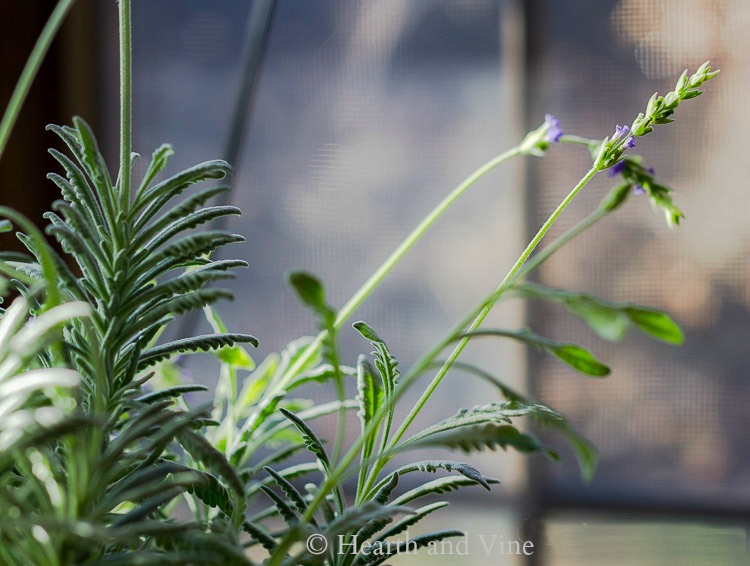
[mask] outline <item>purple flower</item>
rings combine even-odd
[[[638,184],[636,184],[634,190],[634,194],[638,195],[642,195],[646,194],[646,191],[642,185]]]
[[[609,177],[613,177],[621,173],[626,169],[626,164],[624,160],[618,162],[609,169],[608,174]]]
[[[616,144],[620,142],[624,139],[627,148],[631,148],[635,147],[635,141],[633,136],[629,135],[630,130],[627,125],[619,125],[619,123],[616,127],[615,133],[612,138],[611,141]]]
[[[560,139],[564,134],[559,121],[556,117],[550,114],[545,114],[545,123],[546,129],[545,140],[552,143],[558,143]]]

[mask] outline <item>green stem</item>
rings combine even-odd
[[[491,310],[497,300],[511,285],[515,278],[526,262],[531,254],[558,218],[584,186],[585,187],[598,171],[598,167],[594,166],[587,173],[563,200],[548,218],[529,243],[493,294],[494,301],[486,303],[465,332],[472,332],[480,326]],[[402,423],[394,435],[389,445],[390,449],[396,445],[437,387],[453,363],[459,357],[471,338],[467,336],[461,339],[445,362]]]
[[[521,155],[520,146],[515,146],[490,160],[478,168],[444,198],[412,231],[390,255],[384,262],[352,296],[340,310],[334,324],[335,329],[339,329],[406,254],[424,235],[428,230],[450,207],[453,203],[482,177],[503,163],[514,157]],[[313,342],[309,344],[296,360],[284,373],[274,386],[268,388],[264,394],[264,399],[273,399],[275,395],[279,393],[320,350],[325,332],[320,332]],[[251,417],[243,427],[243,432],[249,430],[255,424],[255,419]],[[246,452],[243,456],[243,461],[250,455]]]
[[[589,147],[598,147],[601,141],[574,135],[564,135],[558,140],[562,143],[569,143],[588,146]]]
[[[127,211],[129,203],[131,184],[132,123],[132,60],[131,37],[131,0],[119,0],[120,48],[120,187],[121,211]]]
[[[468,317],[458,325],[446,338],[441,341],[416,363],[403,378],[389,405],[395,404],[414,380],[425,371],[436,357],[458,334],[471,331],[478,327],[505,290],[513,283],[530,255],[553,224],[579,192],[583,189],[599,170],[597,158],[594,165],[564,199],[546,221],[528,245],[496,290]],[[303,517],[303,521],[309,521],[330,490],[340,482],[359,452],[365,440],[380,423],[389,407],[385,405],[379,408],[366,429],[356,440],[310,503]],[[411,423],[450,367],[468,342],[468,338],[461,340],[452,354],[420,399],[417,406],[411,411],[389,445],[388,454],[395,454],[393,448]],[[375,478],[386,463],[382,459],[373,468],[370,479]],[[468,331],[465,327],[471,322]]]
[[[519,147],[514,147],[490,160],[475,171],[444,198],[413,230],[390,255],[384,262],[354,294],[340,310],[334,324],[335,329],[339,329],[400,261],[413,246],[419,241],[433,224],[450,208],[453,203],[483,176],[509,159],[520,155]],[[303,355],[296,365],[302,366],[309,358],[302,359]],[[292,366],[287,373],[293,375],[297,368]],[[318,343],[317,339],[309,348]],[[282,379],[282,386],[286,380]]]
[[[402,242],[342,308],[339,312],[334,327],[339,328],[354,312],[382,281],[393,268],[403,257],[422,237],[435,222],[459,197],[482,177],[493,169],[508,160],[521,154],[519,147],[517,146],[497,156],[477,169],[441,201]]]
[[[21,109],[44,58],[67,13],[72,6],[75,0],[60,0],[50,16],[35,45],[24,68],[8,104],[6,111],[0,124],[0,160],[5,149],[12,130],[18,118]]]
[[[597,209],[560,236],[548,246],[535,255],[518,271],[510,283],[509,287],[537,267],[570,241],[592,226],[607,215],[609,211]]]

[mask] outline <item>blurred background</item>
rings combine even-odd
[[[750,333],[750,206],[744,165],[750,116],[745,105],[750,79],[750,4],[745,0],[223,0],[135,0],[134,5],[135,150],[146,158],[164,141],[176,146],[171,171],[214,157],[231,158],[237,168],[231,199],[245,214],[229,227],[247,237],[249,243],[230,251],[251,264],[232,285],[237,301],[219,308],[231,329],[260,336],[259,359],[316,326],[284,285],[284,272],[303,267],[325,281],[331,303],[340,307],[420,219],[472,170],[517,142],[549,112],[559,117],[566,132],[598,138],[611,134],[616,123],[630,123],[654,91],[669,91],[684,67],[693,70],[707,58],[723,72],[702,97],[679,108],[677,124],[659,128],[637,147],[687,215],[683,225],[674,231],[639,197],[545,264],[537,278],[545,284],[594,293],[610,300],[638,302],[669,311],[686,330],[686,345],[677,349],[633,335],[616,344],[599,341],[565,311],[538,304],[502,304],[488,324],[513,328],[527,325],[546,337],[583,343],[615,369],[609,378],[595,381],[576,375],[555,360],[500,341],[472,346],[467,358],[564,413],[600,449],[600,468],[592,484],[583,485],[572,454],[564,446],[561,466],[496,452],[474,460],[484,473],[504,481],[490,496],[469,490],[455,498],[453,519],[438,513],[432,527],[460,525],[470,533],[471,564],[589,565],[612,564],[745,564],[747,559],[747,529],[750,524],[750,384],[747,374]],[[531,235],[591,164],[585,150],[555,146],[545,158],[512,162],[483,179],[440,221],[354,317],[368,321],[391,345],[405,368],[498,284]],[[0,200],[39,220],[57,194],[44,175],[57,167],[44,150],[57,141],[42,128],[80,114],[93,125],[110,163],[117,163],[116,3],[78,0],[46,61],[0,165]],[[0,2],[0,104],[4,105],[54,1]],[[492,388],[457,374],[444,382],[422,416],[423,425],[497,397]],[[549,236],[559,234],[595,207],[612,182],[601,174],[571,206]],[[534,541],[534,555],[521,557],[483,548],[478,537]],[[349,364],[370,348],[352,331],[342,332],[342,351]],[[216,370],[196,359],[188,366],[194,380],[212,384]],[[461,556],[428,557],[436,564],[456,564]],[[404,557],[393,563],[417,564],[429,558]],[[309,393],[324,400],[332,392],[319,388]],[[202,323],[189,318],[181,332]]]

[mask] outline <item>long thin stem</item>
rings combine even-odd
[[[514,147],[490,160],[475,171],[444,198],[412,231],[390,255],[383,263],[351,297],[340,310],[334,324],[336,329],[341,327],[364,301],[379,285],[388,274],[401,260],[406,254],[424,235],[433,224],[451,207],[453,203],[483,176],[498,166],[512,158],[520,155],[519,147]],[[298,361],[300,368],[307,360]],[[293,375],[295,368],[291,367],[288,372]]]
[[[600,208],[589,214],[579,222],[557,238],[549,245],[529,259],[523,267],[518,271],[508,287],[512,286],[515,282],[520,280],[527,274],[533,270],[573,239],[588,229],[610,213]]]
[[[476,170],[441,201],[402,242],[362,286],[347,302],[339,312],[335,323],[336,329],[344,324],[354,312],[381,282],[392,269],[403,257],[422,237],[440,216],[467,190],[487,173],[506,161],[521,154],[519,147],[514,147],[489,161]]]
[[[506,290],[510,289],[520,280],[550,257],[569,242],[608,215],[612,211],[600,207],[586,216],[542,250],[526,261],[523,265],[507,282],[505,286],[500,286],[472,313],[463,321],[451,333],[416,364],[420,368],[419,373],[428,368],[438,353],[448,345],[453,336],[473,320],[475,322],[484,312],[488,312]],[[371,493],[373,484],[389,459],[385,458],[375,464],[374,468],[362,486],[362,491],[367,494]],[[381,454],[394,454],[395,441],[381,448]],[[450,358],[440,364],[440,371],[446,373],[450,367],[457,363],[457,356],[450,362],[450,366],[446,369],[448,362]],[[469,327],[468,333],[477,329]],[[426,398],[424,394],[421,398]]]
[[[441,341],[416,363],[402,378],[400,386],[393,396],[391,403],[397,402],[412,382],[427,369],[437,356],[458,334],[476,329],[481,323],[502,294],[512,283],[530,255],[550,228],[575,197],[588,183],[599,170],[595,164],[570,192],[545,222],[531,241],[498,287],[479,308],[457,326],[446,338]],[[332,488],[340,482],[359,452],[365,440],[379,424],[389,407],[381,406],[373,417],[365,431],[359,436],[309,504],[303,518],[303,522],[309,520]],[[466,345],[467,339],[461,341],[436,377],[419,400],[419,409],[423,406],[442,378]],[[389,455],[394,453],[393,448],[416,416],[419,411],[413,409],[409,414],[389,445]],[[371,479],[377,476],[377,472],[386,464],[380,460],[380,465],[374,466]]]
[[[509,271],[493,294],[496,300],[509,288],[517,274],[525,264],[531,254],[557,219],[580,191],[594,176],[599,169],[594,165],[563,200],[545,222]],[[450,368],[453,362],[459,357],[471,338],[467,336],[461,339],[443,365],[404,420],[391,441],[389,447],[394,447],[403,436],[409,426],[431,396]],[[494,305],[493,301],[484,306],[465,332],[472,332],[480,326]]]
[[[597,148],[602,141],[589,138],[573,135],[566,134],[561,137],[559,141],[562,143],[570,143],[580,145],[584,145],[591,148]]]
[[[128,210],[131,186],[132,121],[132,60],[131,37],[131,0],[119,0],[120,48],[120,187],[119,187],[122,211]]]
[[[457,328],[464,334],[473,332],[480,326],[493,307],[501,297],[516,281],[550,256],[571,239],[600,219],[600,211],[595,211],[558,239],[540,254],[529,260],[531,254],[552,225],[582,188],[592,179],[598,169],[594,166],[571,191],[543,225],[499,285],[477,312],[470,315],[471,322],[467,328],[463,321]],[[385,453],[392,453],[410,425],[419,413],[470,340],[469,335],[461,339],[404,420],[386,448]],[[408,376],[402,380],[402,384],[409,381],[411,375],[417,376],[428,367],[434,358],[450,341],[455,333],[451,334],[435,348],[415,364],[416,371],[410,371]],[[370,489],[389,459],[384,457],[373,466],[366,488]]]
[[[0,159],[1,159],[8,142],[12,130],[18,118],[21,109],[44,58],[66,15],[72,6],[75,0],[60,0],[50,16],[35,45],[24,68],[8,104],[0,126]]]
[[[450,192],[412,231],[390,255],[383,263],[351,297],[340,310],[334,325],[337,330],[344,324],[364,301],[378,286],[388,274],[401,260],[406,254],[424,235],[429,229],[450,207],[453,203],[482,177],[503,163],[521,154],[520,146],[515,146],[490,160],[481,166]],[[313,342],[308,345],[293,364],[289,367],[278,381],[264,393],[265,399],[271,399],[289,383],[299,372],[319,351],[325,334],[320,332]],[[249,430],[254,424],[254,420],[250,417],[243,427],[243,431]],[[263,406],[263,402],[258,405]]]

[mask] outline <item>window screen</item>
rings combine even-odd
[[[505,1],[276,2],[244,148],[230,199],[243,210],[243,217],[228,227],[246,236],[249,244],[226,251],[249,262],[251,267],[231,284],[237,301],[218,308],[232,330],[256,334],[262,342],[256,357],[279,351],[292,339],[317,332],[315,322],[284,285],[284,273],[291,269],[307,269],[323,278],[332,304],[341,306],[432,207],[477,167],[517,142],[523,134],[521,103],[522,28],[518,6]],[[351,320],[365,319],[388,341],[404,367],[425,352],[497,285],[524,244],[522,166],[519,161],[482,180],[437,224]],[[175,145],[174,169],[219,155],[225,143],[240,81],[240,55],[251,2],[187,2],[160,0],[134,4],[136,115],[136,148],[144,154],[167,139]],[[488,385],[459,376],[446,381],[417,424],[431,423],[498,396]],[[501,370],[504,378],[518,385],[524,378],[522,350],[514,344],[497,342],[473,347],[473,357]],[[504,477],[509,494],[523,477],[513,457],[492,455],[483,467],[488,475]],[[350,365],[371,348],[353,329],[341,332],[342,359]],[[216,371],[205,358],[193,357],[186,361],[195,379],[211,385]],[[497,316],[513,327],[522,324],[521,311],[517,305],[502,307]],[[326,401],[334,392],[313,387],[309,395]],[[421,392],[419,384],[412,392],[412,400]]]
[[[571,373],[554,360],[533,356],[527,374],[521,349],[497,343],[472,349],[471,358],[511,383],[522,384],[525,374],[542,400],[566,414],[601,450],[601,466],[592,486],[583,487],[571,453],[556,467],[536,459],[529,493],[538,513],[549,520],[544,541],[547,564],[617,563],[605,544],[593,550],[578,528],[586,519],[547,511],[583,506],[616,513],[623,502],[646,511],[675,509],[677,502],[719,517],[724,511],[736,519],[750,505],[746,366],[750,297],[747,187],[742,172],[748,116],[744,106],[750,8],[744,0],[606,0],[528,1],[277,1],[232,199],[245,213],[231,228],[247,236],[249,244],[231,251],[252,265],[234,284],[237,302],[221,309],[231,329],[260,335],[259,357],[279,349],[301,333],[314,333],[315,324],[283,285],[283,273],[292,268],[310,269],[326,282],[331,302],[340,306],[432,206],[478,165],[512,145],[548,111],[561,119],[566,132],[601,138],[633,119],[653,92],[670,90],[681,70],[709,59],[724,71],[706,96],[679,109],[679,120],[637,143],[686,214],[684,225],[671,232],[643,198],[632,197],[626,207],[543,266],[542,283],[590,292],[614,300],[632,300],[670,311],[686,330],[686,345],[675,348],[631,335],[621,345],[598,341],[564,311],[533,304],[525,321],[521,308],[503,304],[494,322],[513,327],[528,323],[543,336],[584,342],[616,369],[613,376],[594,383]],[[584,150],[559,148],[537,161],[524,191],[522,168],[511,166],[481,182],[448,214],[357,314],[377,328],[406,366],[496,285],[524,244],[525,232],[536,228],[591,164]],[[135,3],[136,149],[145,154],[166,140],[177,146],[173,169],[222,155],[240,80],[240,59],[250,1],[151,0]],[[425,416],[428,421],[496,396],[479,384],[456,380],[444,383],[441,397]],[[605,178],[592,183],[553,228],[558,234],[593,208],[610,185]],[[484,470],[505,479],[500,496],[516,493],[527,473],[504,456],[493,456]],[[629,531],[594,518],[623,544],[636,543],[652,528],[647,519],[637,519]],[[369,348],[350,331],[341,338],[349,364]],[[706,526],[669,527],[666,536],[678,544]],[[196,379],[212,383],[211,376],[195,369]],[[519,73],[527,46],[526,75]],[[484,502],[499,515],[495,499]]]
[[[749,460],[747,350],[750,316],[747,183],[741,172],[743,137],[750,116],[740,103],[747,78],[746,25],[750,12],[747,2],[621,0],[617,2],[547,2],[536,16],[542,32],[537,65],[539,105],[565,120],[565,130],[599,138],[614,131],[615,123],[630,123],[654,91],[670,91],[683,67],[694,69],[707,58],[723,73],[701,98],[678,109],[679,119],[673,126],[659,128],[635,148],[657,170],[658,178],[674,189],[674,202],[685,211],[686,219],[680,229],[668,230],[661,215],[651,211],[645,198],[632,197],[623,210],[582,237],[573,248],[552,259],[542,272],[544,283],[589,291],[614,300],[633,300],[668,310],[686,330],[685,346],[676,349],[632,335],[622,344],[598,342],[564,312],[540,307],[534,324],[547,336],[575,336],[587,341],[616,370],[610,378],[593,384],[571,375],[550,360],[539,360],[536,384],[543,399],[573,417],[601,451],[601,468],[591,489],[581,490],[579,496],[614,494],[696,501],[747,509]],[[534,214],[538,224],[586,168],[587,156],[566,149],[552,153],[540,163]],[[612,183],[605,179],[591,186],[556,228],[563,231],[593,207]],[[581,488],[574,466],[552,468],[546,481],[562,494]]]

